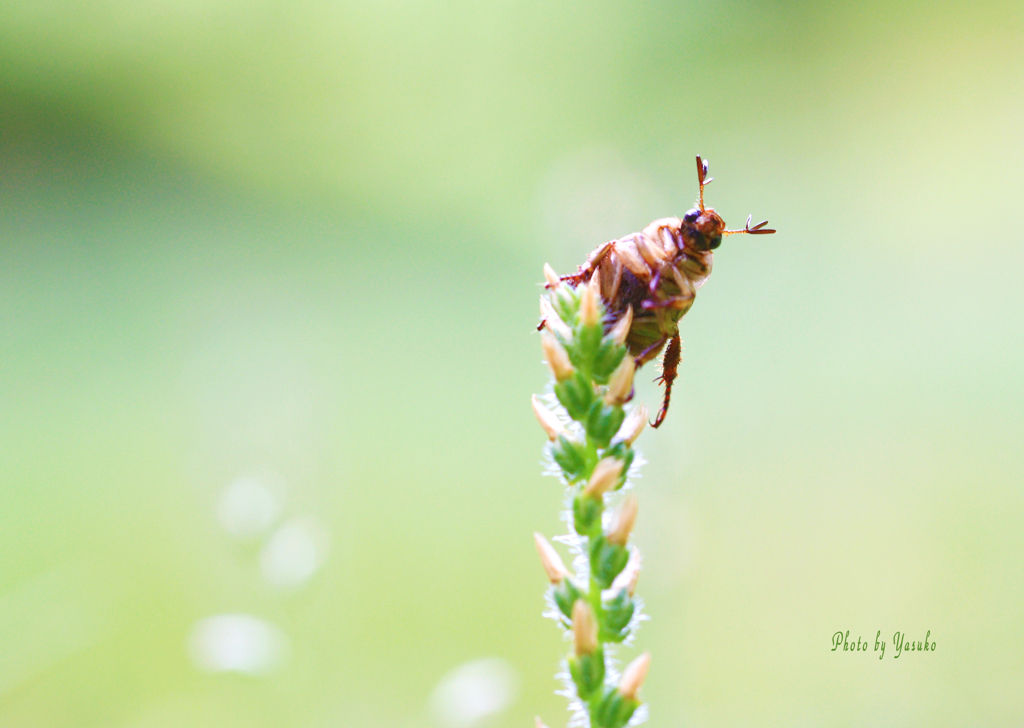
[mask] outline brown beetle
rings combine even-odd
[[[560,278],[575,286],[590,281],[594,275],[599,275],[600,291],[606,307],[605,331],[609,330],[631,311],[632,318],[626,344],[638,367],[653,359],[665,348],[661,379],[665,386],[664,402],[652,427],[658,427],[666,416],[681,354],[678,322],[692,306],[696,291],[710,277],[712,266],[712,251],[720,245],[723,236],[734,234],[770,234],[777,231],[765,228],[767,220],[751,228],[749,215],[744,229],[730,231],[715,210],[704,206],[704,187],[713,180],[707,177],[708,163],[698,155],[696,159],[699,185],[699,206],[690,210],[681,218],[672,217],[655,220],[643,230],[599,246],[575,274]]]

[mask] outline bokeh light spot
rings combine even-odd
[[[305,518],[290,520],[277,529],[264,546],[260,554],[260,569],[265,580],[272,586],[283,589],[289,589],[301,586],[320,568],[326,557],[329,544],[329,538],[326,531],[314,519]]]
[[[243,614],[226,614],[205,618],[197,623],[189,639],[189,652],[197,667],[212,672],[235,672],[253,675],[261,675],[267,673],[280,663],[284,656],[288,641],[286,635],[272,624],[255,616]]]
[[[241,477],[229,485],[219,501],[216,512],[218,520],[227,533],[237,538],[251,538],[260,535],[270,528],[280,515],[283,498],[269,485],[257,477]]]
[[[438,723],[447,728],[472,728],[488,717],[504,710],[515,701],[518,691],[518,676],[514,668],[505,660],[498,658],[485,658],[464,663],[446,674],[438,683],[430,697],[430,710]]]

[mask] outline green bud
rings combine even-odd
[[[576,482],[585,475],[588,463],[586,447],[582,444],[569,439],[564,435],[559,435],[558,439],[551,445],[551,453],[552,457],[562,470],[569,483]]]
[[[595,723],[594,728],[624,728],[641,702],[633,698],[626,698],[615,687],[605,690],[604,696],[594,712],[593,718]]]
[[[578,534],[586,535],[601,528],[601,517],[603,510],[603,498],[596,499],[581,492],[573,501],[574,528]]]
[[[604,680],[605,668],[602,648],[598,647],[593,653],[582,655],[569,655],[568,662],[571,676],[576,686],[579,697],[585,701],[601,689]]]
[[[613,598],[603,600],[600,637],[601,641],[608,642],[620,642],[629,634],[628,627],[633,616],[635,608],[635,604],[629,594],[628,589],[623,588]]]
[[[619,365],[623,360],[626,353],[626,348],[606,339],[598,348],[594,357],[593,370],[594,380],[601,384],[606,384],[610,375]]]
[[[605,590],[628,563],[629,553],[626,547],[609,542],[605,536],[601,535],[590,540],[589,553],[591,571],[594,578]]]
[[[592,404],[586,418],[585,427],[590,438],[600,447],[608,447],[611,439],[618,431],[625,417],[622,407],[618,405],[610,405],[598,400]],[[559,387],[556,386],[556,394]]]
[[[573,606],[578,599],[582,598],[582,594],[572,581],[571,578],[564,578],[560,583],[552,587],[552,595],[556,605],[560,611],[565,615],[567,619],[571,620]]]
[[[603,335],[603,331],[600,322],[592,325],[581,325],[578,330],[577,335],[577,342],[578,354],[585,364],[592,364],[595,360],[601,345]]]
[[[577,290],[568,285],[562,285],[551,292],[550,299],[552,306],[562,320],[567,323],[571,323],[574,319],[577,313],[579,305],[579,295]]]
[[[573,376],[555,385],[554,391],[559,401],[566,409],[572,419],[582,422],[588,415],[594,402],[595,396],[593,385],[578,371]]]

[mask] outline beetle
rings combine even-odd
[[[599,276],[599,287],[607,312],[604,324],[606,332],[631,311],[632,319],[625,342],[638,367],[654,359],[664,350],[661,375],[658,379],[665,387],[663,404],[651,427],[659,427],[667,414],[673,385],[681,358],[681,344],[678,323],[693,305],[697,289],[703,285],[711,274],[713,251],[719,247],[724,236],[739,234],[761,235],[776,233],[764,221],[752,227],[749,215],[744,229],[728,230],[722,218],[704,203],[704,187],[713,180],[707,176],[709,162],[696,155],[699,189],[698,206],[685,213],[682,218],[671,217],[655,220],[641,231],[605,243],[594,250],[576,274],[560,277],[574,287],[590,281],[593,276]]]

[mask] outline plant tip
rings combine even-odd
[[[607,457],[600,460],[595,466],[592,474],[583,492],[592,498],[599,499],[606,492],[615,487],[622,473],[623,461],[613,457]]]
[[[547,331],[543,331],[541,335],[541,342],[546,361],[557,381],[561,382],[572,376],[575,371],[569,359],[568,353],[555,336]]]
[[[634,493],[629,493],[622,501],[613,518],[607,538],[609,542],[625,547],[636,520],[638,509],[638,500]]]
[[[547,329],[555,333],[564,340],[569,341],[572,337],[572,330],[565,323],[554,309],[547,297],[541,295],[540,300],[540,313],[543,324]]]
[[[650,663],[650,653],[646,651],[633,660],[624,670],[618,686],[618,690],[621,695],[628,699],[636,699],[637,693],[643,684],[646,677]]]
[[[614,342],[620,346],[624,345],[632,324],[633,316],[633,310],[632,306],[627,306],[626,311],[615,325],[611,328],[609,335]]]
[[[560,435],[566,432],[555,414],[541,403],[537,395],[532,395],[532,402],[533,410],[541,426],[548,436],[549,440],[553,441],[557,439]]]
[[[599,281],[598,276],[592,276],[589,282],[585,284],[580,298],[579,313],[581,323],[585,326],[593,326],[599,324],[601,315],[599,301]]]
[[[552,267],[546,262],[543,269],[545,278],[547,282],[546,288],[553,289],[558,287],[561,282],[559,277]]]
[[[582,599],[577,599],[573,606],[572,613],[572,625],[575,653],[579,656],[592,654],[596,651],[598,644],[598,636],[597,625],[593,611],[589,604]]]
[[[648,408],[644,405],[640,404],[632,410],[626,418],[614,438],[631,446],[639,436],[648,422],[649,414]]]
[[[612,405],[621,405],[627,401],[633,390],[633,382],[635,370],[635,363],[632,357],[627,356],[611,375],[605,397],[605,403]]]
[[[562,580],[569,576],[569,574],[560,557],[548,540],[542,534],[535,532],[534,535],[535,543],[541,562],[550,582],[554,585],[560,584]]]

